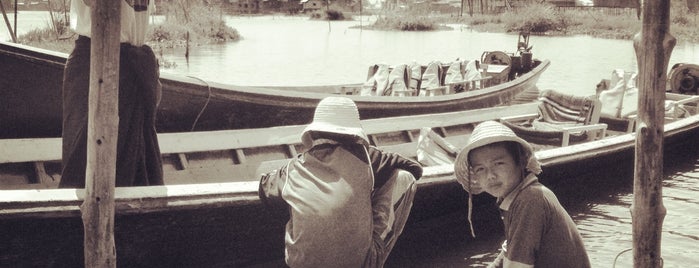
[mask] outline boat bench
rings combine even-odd
[[[599,123],[601,103],[596,97],[586,97],[564,94],[551,90],[545,90],[540,93],[539,102],[538,113],[534,114],[526,114],[501,118],[500,121],[511,129],[520,136],[531,141],[540,141],[545,143],[559,141],[561,146],[568,146],[571,142],[575,134],[575,141],[586,140],[594,140],[602,138],[606,135],[607,124]]]
[[[177,133],[158,133],[166,184],[180,184],[214,182],[249,181],[259,179],[260,170],[271,170],[281,167],[286,161],[305,149],[301,144],[301,134],[306,125],[297,125],[258,129],[248,129]],[[486,120],[493,120],[514,112],[530,111],[537,106],[533,103],[511,107],[500,107],[469,111],[362,120],[362,124],[372,144],[389,151],[393,151],[409,158],[416,158],[417,141],[421,127],[428,127],[433,129],[456,146],[463,146],[467,139],[463,137],[472,131],[474,123]],[[0,188],[55,188],[60,178],[61,138],[37,138],[33,139],[0,139]]]

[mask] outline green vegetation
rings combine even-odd
[[[217,6],[206,5],[202,2],[192,3],[194,1],[179,0],[165,3],[157,8],[164,17],[164,21],[150,28],[147,34],[147,44],[156,49],[200,45],[239,40],[241,37],[236,30],[224,24],[222,10]],[[53,26],[49,25],[45,28],[32,30],[26,34],[17,37],[19,43],[41,48],[67,53],[71,51],[77,35],[68,28],[63,20],[55,20]]]
[[[197,45],[229,41],[235,41],[241,39],[236,29],[226,26],[223,20],[223,12],[218,6],[212,5],[206,5],[202,2],[195,1],[177,0],[179,1],[165,2],[159,8],[163,13],[166,21],[151,28],[149,41],[165,45],[165,47],[172,47],[180,45],[184,42]]]
[[[560,31],[566,28],[566,21],[562,13],[556,11],[555,6],[544,3],[533,3],[513,11],[507,11],[501,15],[501,19],[507,32],[519,32],[523,31],[532,32],[551,32]]]
[[[49,25],[45,28],[41,28],[32,30],[23,35],[17,36],[18,43],[49,50],[67,53],[73,49],[74,42],[77,37],[64,23],[63,26],[59,26],[64,30],[58,31]]]
[[[339,8],[333,5],[332,5],[327,9],[321,9],[311,13],[310,17],[311,19],[322,20],[337,21],[342,20],[346,20],[351,19],[351,15],[345,15],[345,14],[342,10],[342,8]]]
[[[379,15],[373,25],[364,26],[368,29],[383,30],[414,31],[429,31],[447,29],[448,27],[441,25],[442,19],[438,17],[430,15],[429,11],[425,10],[414,9],[412,10],[405,10],[388,12]]]
[[[528,6],[498,14],[475,14],[471,17],[465,16],[455,21],[470,25],[473,30],[487,32],[517,32],[524,30],[542,34],[555,35],[570,35],[583,34],[601,38],[630,39],[641,30],[641,22],[637,16],[636,11],[631,9],[619,10],[586,8],[578,9],[560,9],[550,5],[533,3]],[[699,14],[688,12],[684,1],[671,1],[671,26],[670,33],[679,40],[695,43],[699,43],[699,30],[696,26],[699,21]]]
[[[641,22],[637,17],[634,9],[619,10],[588,8],[579,8],[573,9],[557,8],[549,4],[533,2],[526,6],[498,14],[475,14],[471,17],[465,13],[461,17],[450,14],[437,14],[423,7],[404,9],[379,13],[373,25],[364,25],[365,29],[411,31],[428,31],[446,29],[445,23],[455,23],[468,24],[474,31],[491,32],[511,32],[528,31],[541,34],[554,35],[570,35],[583,34],[601,38],[630,39],[641,30]],[[240,36],[236,30],[225,25],[223,18],[223,12],[217,5],[206,5],[205,2],[181,0],[165,1],[158,9],[164,18],[162,22],[151,28],[147,41],[154,49],[176,47],[190,46],[239,40]],[[73,41],[77,36],[66,26],[64,16],[55,11],[52,22],[45,28],[34,30],[18,38],[20,43],[56,51],[68,52],[72,49]],[[699,14],[689,12],[684,1],[671,1],[671,34],[681,41],[699,43]],[[342,20],[351,18],[342,8],[332,5],[326,10],[322,9],[311,15],[312,19],[333,20]]]

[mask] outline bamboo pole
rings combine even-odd
[[[14,3],[14,25],[15,33],[17,28],[18,14],[18,0],[15,0]]]
[[[81,207],[82,217],[84,228],[84,245],[85,267],[116,267],[116,256],[114,238],[114,193],[116,169],[116,153],[118,126],[118,99],[120,39],[120,15],[121,1],[105,0],[93,0],[91,8],[91,51],[89,104],[87,138],[87,157],[85,199]]]
[[[365,0],[359,0],[359,14],[360,32],[361,33],[363,29],[362,21],[363,21],[362,13],[363,7],[362,2]]]
[[[13,41],[13,43],[17,43],[17,38],[15,32],[12,28],[11,26],[4,7],[2,3],[2,1],[0,1],[0,11],[1,11],[5,22],[9,32]],[[15,12],[15,17],[16,19],[17,15]]]
[[[634,267],[662,267],[661,246],[662,225],[666,212],[662,199],[663,159],[664,104],[667,75],[666,71],[671,53],[677,40],[669,34],[669,16],[670,0],[657,0],[655,1],[643,1],[641,20],[643,24],[641,32],[634,37],[634,44],[639,70],[638,80],[639,94],[639,128],[637,133],[635,157],[634,186],[634,197],[631,210],[632,216],[632,227]]]

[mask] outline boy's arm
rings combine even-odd
[[[494,261],[487,266],[489,268],[503,268],[503,262],[505,257],[503,251],[500,251],[500,252]]]
[[[499,253],[493,262],[488,265],[488,268],[503,268],[504,265],[505,253],[507,249],[507,241],[505,240],[501,246],[501,251],[500,249]]]

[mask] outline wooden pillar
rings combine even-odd
[[[639,96],[639,124],[636,142],[634,182],[634,197],[631,210],[632,214],[632,227],[634,267],[662,267],[661,248],[661,240],[662,226],[666,211],[662,199],[663,161],[664,105],[668,62],[676,41],[669,33],[669,20],[670,0],[655,0],[653,1],[644,1],[641,15],[642,27],[641,33],[634,38],[634,44],[639,70],[638,80]]]
[[[6,11],[2,3],[2,1],[0,1],[0,11],[2,14],[8,30],[13,41],[13,43],[17,43],[17,39],[15,31],[16,29],[16,24],[15,26],[15,30],[13,30],[6,13]],[[17,15],[16,11],[15,14],[15,20],[17,16]]]
[[[85,199],[81,207],[82,216],[84,227],[84,245],[85,267],[116,267],[116,257],[114,237],[114,195],[116,164],[116,153],[118,126],[118,99],[120,39],[120,15],[121,1],[107,0],[93,0],[91,4],[91,17],[92,25],[89,105],[87,139],[87,157]]]

